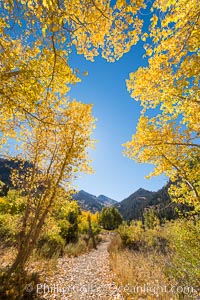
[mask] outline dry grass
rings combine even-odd
[[[65,246],[64,252],[68,257],[75,256],[75,257],[87,252],[88,250],[88,248],[85,242],[85,241],[80,239],[77,243],[73,244],[74,243],[70,243]]]
[[[92,239],[91,238],[87,244],[85,240],[84,241],[84,236],[80,236],[80,237],[77,243],[70,243],[65,246],[64,251],[64,255],[66,255],[69,257],[74,256],[76,257],[80,255],[88,252],[94,248],[93,245]],[[103,236],[99,235],[100,236],[96,237],[96,245],[98,245],[98,243],[102,242],[105,240],[106,240]]]
[[[40,274],[41,278],[45,277],[44,273],[45,274],[48,273],[48,274],[52,273],[56,270],[57,262],[57,258],[47,259],[42,258],[35,252],[34,252],[26,266],[26,270],[29,274],[33,273],[37,273]],[[2,246],[1,244],[0,251],[0,272],[3,272],[7,270],[12,264],[15,258],[17,253],[17,249],[14,247],[10,247]]]
[[[14,247],[9,247],[5,245],[2,243],[0,247],[0,268],[3,269],[11,265],[16,255],[16,248]]]
[[[39,252],[35,249],[27,265],[27,269],[30,271],[36,272],[40,272],[44,270],[44,269],[48,271],[49,272],[55,270],[57,262],[58,257],[60,256],[59,252],[54,255],[50,258],[43,257]],[[73,256],[78,256],[89,251],[93,248],[93,245],[91,239],[88,244],[87,246],[86,243],[82,237],[80,237],[77,243],[70,243],[65,246],[62,255],[66,255],[70,257]],[[16,247],[12,246],[8,246],[4,243],[3,242],[0,246],[0,269],[3,270],[7,269],[13,262],[16,256],[17,252],[17,251]],[[105,240],[100,236],[97,240],[97,244],[103,240]]]
[[[48,259],[43,257],[35,250],[27,264],[24,272],[17,275],[18,276],[13,277],[11,282],[9,282],[9,287],[7,284],[8,281],[6,273],[8,269],[11,265],[16,256],[16,247],[5,247],[1,246],[0,249],[0,299],[11,299],[15,300],[20,299],[39,299],[35,293],[34,289],[31,294],[27,294],[26,291],[27,286],[36,286],[36,284],[42,282],[46,282],[46,276],[53,276],[58,270],[58,259],[59,255],[55,255]],[[65,247],[63,255],[72,256],[77,256],[89,251],[92,247],[90,243],[87,247],[85,241],[80,239],[77,243],[73,244],[69,244]],[[25,297],[28,296],[28,298]]]
[[[117,284],[120,286],[125,297],[125,299],[132,299],[136,300],[147,299],[151,300],[158,299],[166,300],[175,299],[179,299],[174,295],[169,292],[165,292],[169,290],[171,283],[168,282],[164,275],[165,259],[166,259],[164,255],[153,252],[147,252],[133,251],[126,249],[121,246],[119,237],[115,237],[112,241],[109,248],[110,258],[110,262],[111,268],[117,276]]]

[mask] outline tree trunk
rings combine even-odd
[[[32,253],[34,247],[29,245],[30,246],[24,244],[24,247],[20,249],[19,250],[15,260],[11,267],[9,271],[9,274],[13,273],[17,273],[24,272],[25,265],[29,258]]]
[[[92,238],[93,248],[96,249],[97,249],[95,238],[94,233],[92,229],[91,220],[90,216],[88,216],[88,232],[89,238]]]
[[[18,251],[18,253],[14,262],[9,271],[10,275],[12,273],[16,273],[23,272],[25,267],[26,262],[27,262],[31,255],[39,237],[40,232],[45,220],[49,210],[48,206],[43,213],[38,221],[38,224],[37,224],[33,222],[29,232],[23,237],[23,244],[21,239],[20,244]]]

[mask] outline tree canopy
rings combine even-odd
[[[110,1],[89,1],[85,2],[77,1],[57,1],[17,0],[1,2],[1,19],[0,23],[1,41],[1,72],[0,77],[1,117],[0,128],[3,136],[1,143],[6,143],[6,137],[16,137],[16,125],[18,129],[24,120],[37,119],[44,120],[46,115],[37,116],[37,110],[43,105],[60,107],[66,100],[66,95],[71,85],[80,81],[75,71],[69,65],[68,59],[71,52],[76,50],[78,54],[82,54],[88,59],[93,60],[99,53],[110,62],[120,58],[124,53],[129,51],[132,45],[136,44],[141,33],[142,21],[138,18],[137,14],[144,1],[132,2],[128,5],[118,0],[115,6],[111,5]]]
[[[121,215],[117,209],[118,208],[112,207],[104,207],[101,212],[99,219],[100,223],[103,227],[104,229],[111,230],[118,228],[118,226],[122,223],[122,219],[123,220]]]
[[[200,16],[200,6],[198,1],[189,0],[165,1],[160,0],[153,3],[152,9],[155,13],[151,19],[151,23],[148,33],[144,33],[143,40],[146,41],[146,55],[149,56],[147,67],[141,67],[135,72],[130,74],[130,78],[127,81],[127,87],[131,95],[135,100],[140,101],[143,108],[137,127],[136,132],[132,137],[131,141],[125,144],[126,149],[125,154],[141,163],[150,163],[155,165],[155,169],[149,176],[165,174],[176,184],[171,187],[171,195],[176,201],[192,204],[199,208],[199,180],[200,176],[199,169],[199,138],[200,126],[199,75],[199,48],[200,36],[199,32]],[[155,110],[154,117],[147,113],[153,109]]]
[[[47,215],[52,208],[62,192],[59,186],[64,185],[70,192],[70,184],[79,171],[91,171],[89,165],[88,150],[93,144],[91,136],[95,121],[92,115],[92,106],[69,99],[68,93],[71,86],[82,80],[69,63],[70,54],[74,51],[92,61],[99,54],[110,62],[117,60],[141,39],[145,42],[146,54],[148,58],[148,66],[139,68],[127,81],[127,88],[133,98],[141,103],[143,108],[136,131],[131,140],[125,144],[125,154],[140,163],[150,163],[155,165],[155,171],[149,176],[165,174],[175,183],[171,188],[171,194],[178,202],[187,202],[199,209],[199,133],[200,115],[199,102],[199,30],[200,6],[198,0],[155,0],[151,5],[143,0],[129,1],[117,0],[116,2],[101,0],[82,1],[76,0],[6,0],[1,2],[0,39],[1,52],[0,83],[0,130],[1,134],[0,153],[5,155],[9,139],[15,140],[17,159],[30,161],[31,166],[21,179],[18,173],[13,173],[13,180],[19,182],[27,198],[20,236],[21,242],[17,259],[14,266],[22,269],[38,237]],[[142,7],[151,15],[151,23],[147,32],[141,30],[145,18],[141,12]],[[150,117],[151,110],[154,109],[154,116]]]

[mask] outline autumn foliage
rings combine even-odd
[[[150,163],[155,165],[155,169],[149,176],[164,174],[168,176],[171,180],[176,183],[170,190],[171,196],[175,201],[192,204],[198,209],[200,201],[199,188],[199,180],[200,176],[199,169],[199,145],[198,141],[199,137],[200,112],[199,89],[199,37],[200,7],[198,1],[188,1],[184,0],[170,1],[154,1],[152,8],[154,14],[152,18],[148,33],[143,33],[143,39],[146,43],[146,55],[149,56],[147,67],[140,67],[135,73],[131,73],[128,81],[127,79],[127,87],[131,95],[135,100],[140,101],[143,108],[137,127],[136,133],[132,136],[132,140],[124,145],[126,148],[125,153],[128,157],[132,158],[141,163]],[[149,112],[155,110],[154,116],[151,118]]]
[[[62,200],[64,187],[68,196],[72,191],[71,184],[79,172],[91,172],[88,150],[95,144],[91,137],[96,122],[92,116],[92,105],[81,103],[74,99],[70,99],[68,93],[72,85],[81,81],[81,77],[69,63],[70,54],[75,51],[91,61],[99,54],[108,61],[112,62],[118,59],[140,40],[144,41],[148,65],[131,74],[127,82],[127,88],[132,98],[141,103],[142,109],[137,128],[130,141],[125,144],[125,155],[141,163],[149,163],[155,165],[154,172],[149,176],[166,174],[174,184],[170,188],[171,197],[176,201],[191,204],[198,211],[200,207],[199,192],[200,177],[199,158],[199,126],[200,122],[199,95],[199,39],[200,6],[198,0],[155,0],[151,5],[143,0],[131,1],[116,0],[116,2],[100,0],[83,1],[77,0],[6,0],[1,2],[0,35],[0,55],[1,59],[0,72],[0,154],[20,161],[22,170],[25,160],[31,164],[23,174],[13,170],[12,178],[13,184],[19,187],[24,199],[19,225],[18,252],[9,274],[22,272],[37,242],[50,214]],[[146,33],[142,29],[144,19],[141,9],[146,9],[150,18],[150,26]],[[89,221],[91,231],[97,230],[92,222],[97,216],[87,216],[83,214],[81,227]],[[60,223],[62,234],[67,240],[66,226],[77,227],[68,221]]]

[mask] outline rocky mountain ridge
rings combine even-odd
[[[82,210],[89,211],[93,213],[101,211],[103,207],[107,207],[114,206],[118,209],[122,216],[125,220],[142,219],[144,211],[151,208],[157,211],[160,218],[172,219],[178,216],[177,212],[177,208],[183,211],[187,211],[189,206],[183,205],[177,205],[176,203],[172,202],[168,193],[168,190],[170,183],[166,184],[166,185],[156,192],[149,191],[142,188],[140,188],[136,191],[126,198],[119,202],[104,195],[95,196],[83,190],[80,191],[72,195],[72,198],[77,201]],[[18,169],[20,165],[20,162],[11,161],[6,159],[0,158],[0,196],[7,192],[9,188],[13,188],[10,177],[11,171],[13,169]],[[26,168],[30,167],[30,165],[27,161],[24,166]],[[20,172],[24,172],[21,169]]]

